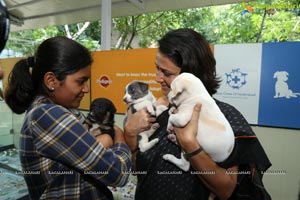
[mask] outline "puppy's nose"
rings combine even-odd
[[[127,105],[128,101],[126,97],[124,97],[123,100]]]

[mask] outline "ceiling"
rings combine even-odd
[[[111,2],[111,17],[116,17],[141,14],[145,13],[169,10],[193,8],[214,5],[219,5],[250,1],[248,0],[175,0],[4,0],[10,14],[11,24],[11,31],[18,31],[28,29],[42,28],[44,27],[58,25],[71,24],[79,22],[94,21],[101,19],[101,6],[103,1]]]

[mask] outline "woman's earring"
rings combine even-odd
[[[49,89],[52,91],[54,91],[54,87],[53,86]]]

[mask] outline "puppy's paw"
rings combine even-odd
[[[176,107],[171,107],[168,112],[169,112],[169,115],[173,114],[177,112]]]
[[[160,139],[156,138],[154,139],[153,139],[150,141],[146,143],[139,143],[139,147],[141,152],[144,152],[150,149],[156,144],[160,141],[158,140]]]
[[[155,108],[151,105],[153,104],[147,106],[147,110],[150,114],[152,116],[156,116]]]
[[[156,116],[156,112],[154,111],[150,112],[149,112],[151,116]]]
[[[159,139],[157,138],[153,139],[150,141],[153,145],[154,144],[158,143]]]
[[[172,125],[169,125],[167,128],[167,132],[171,134],[174,133],[174,129]]]
[[[167,138],[171,141],[175,143],[177,142],[177,139],[174,133],[171,133],[167,135]]]
[[[160,127],[159,123],[154,123],[151,128],[155,130],[156,130]]]
[[[160,116],[162,112],[163,112],[168,109],[168,107],[164,105],[159,105],[155,107],[156,109],[156,117]]]
[[[166,154],[162,156],[164,160],[170,161],[173,160],[174,156],[170,154]]]

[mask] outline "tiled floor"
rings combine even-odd
[[[134,198],[136,184],[137,180],[136,181],[136,176],[134,176],[130,175],[128,183],[123,187],[109,187],[111,190],[113,194],[114,198],[114,200],[133,200]]]

